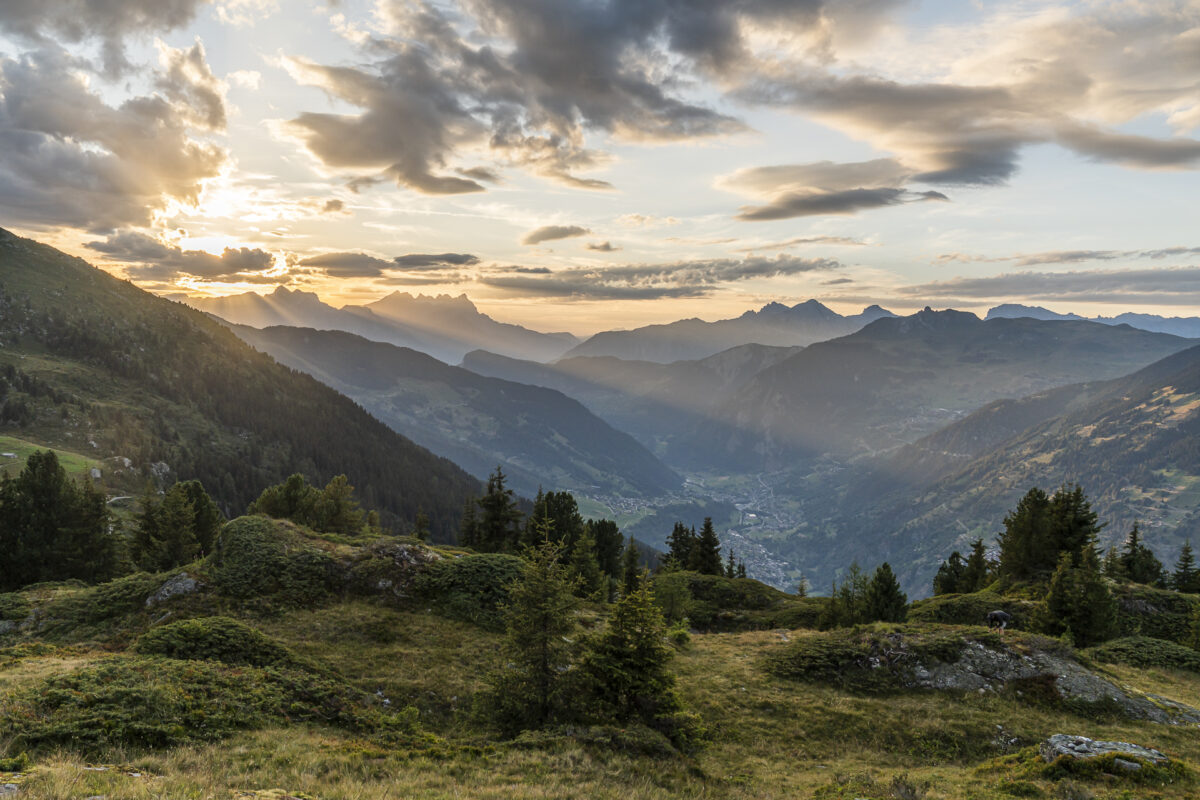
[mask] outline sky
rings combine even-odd
[[[581,334],[690,317],[721,319],[767,303],[817,299],[845,314],[875,302],[901,314],[926,306],[981,311],[1003,302],[1029,303],[1082,314],[1200,315],[1200,0],[1043,1],[755,0],[5,0],[0,15],[0,226],[62,248],[156,293],[213,296],[286,287],[315,292],[332,305],[368,303],[391,292],[467,294],[485,313],[530,327]]]

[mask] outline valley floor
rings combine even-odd
[[[0,774],[0,785],[14,783],[16,800],[102,797],[106,799],[295,797],[328,800],[379,800],[405,798],[656,798],[666,797],[975,799],[1021,797],[1069,798],[1192,798],[1199,793],[1200,739],[1195,728],[1081,716],[1006,694],[915,692],[870,696],[771,677],[761,667],[762,658],[789,639],[822,635],[810,631],[697,634],[674,662],[683,696],[709,728],[710,742],[691,758],[663,751],[633,731],[590,729],[528,734],[512,742],[497,742],[471,723],[471,704],[500,641],[493,634],[428,613],[393,611],[362,601],[250,620],[300,654],[334,667],[360,689],[420,709],[421,726],[433,736],[406,746],[387,745],[337,729],[299,723],[242,733],[219,742],[151,752],[107,752],[99,764],[89,764],[67,751],[37,757],[24,775]],[[1052,778],[1031,748],[1055,732],[1133,742],[1162,750],[1188,767],[1183,777],[1168,785],[1141,785],[1128,777]],[[25,645],[0,650],[0,713],[22,688],[113,654],[107,647]],[[1200,707],[1200,675],[1105,666],[1116,681]]]

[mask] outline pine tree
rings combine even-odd
[[[1135,522],[1120,556],[1120,561],[1127,579],[1135,583],[1158,586],[1163,582],[1163,568],[1161,563],[1141,540],[1139,525]]]
[[[145,571],[158,571],[163,558],[161,533],[158,522],[158,513],[159,503],[154,494],[152,485],[148,482],[139,501],[139,509],[135,519],[134,534],[131,549],[131,559],[138,568]]]
[[[1069,633],[1075,646],[1081,648],[1091,646],[1107,639],[1115,628],[1116,604],[1101,573],[1099,563],[1093,548],[1086,545],[1077,555],[1064,550],[1049,584],[1045,610],[1040,616],[1040,628],[1053,635]]]
[[[889,564],[885,562],[876,569],[865,594],[866,617],[871,620],[891,622],[903,622],[907,614],[907,596],[902,592],[899,584]]]
[[[972,551],[966,562],[958,590],[961,593],[971,593],[979,591],[987,587],[990,583],[990,566],[986,557],[986,551],[982,539],[977,539],[972,545]]]
[[[201,548],[195,534],[195,511],[187,491],[177,482],[165,495],[157,514],[161,545],[159,569],[170,569],[190,562],[196,558]]]
[[[747,578],[747,572],[746,567],[744,561],[739,561],[737,569],[736,578],[743,579]]]
[[[640,561],[640,555],[634,539],[630,535],[623,557],[622,582],[622,595],[628,595],[636,591],[643,582],[643,571]]]
[[[1102,564],[1102,573],[1108,578],[1119,582],[1127,580],[1128,577],[1120,556],[1115,546],[1110,546],[1106,552]]]
[[[509,732],[541,727],[566,716],[568,708],[566,685],[575,646],[573,637],[577,629],[575,586],[561,561],[562,545],[550,540],[548,528],[542,530],[542,543],[526,549],[523,576],[510,589],[504,612],[506,628],[503,651],[506,666],[492,675],[488,701],[497,725]]]
[[[589,529],[585,527],[571,552],[568,562],[568,573],[577,584],[577,594],[584,598],[606,599],[607,593],[602,590],[606,588],[605,577],[601,571],[596,557],[595,544]]]
[[[1044,569],[1050,535],[1049,512],[1049,499],[1043,490],[1034,487],[1018,503],[1017,507],[1003,519],[1004,530],[998,537],[1000,548],[1000,569],[1003,574],[1015,580],[1026,580],[1040,576]]]
[[[602,572],[611,579],[621,579],[622,557],[625,540],[616,523],[612,519],[587,520],[586,525],[595,542],[596,557]]]
[[[193,527],[201,556],[211,552],[220,529],[226,519],[199,480],[189,480],[179,484],[192,505],[194,513]]]
[[[428,541],[430,534],[429,519],[423,508],[419,507],[414,523],[413,536],[422,541]]]
[[[691,559],[691,555],[697,538],[694,529],[690,529],[681,522],[677,521],[666,541],[668,548],[668,558],[678,564],[680,569],[687,569]]]
[[[1200,593],[1200,572],[1196,569],[1194,556],[1189,540],[1182,545],[1171,580],[1172,588],[1179,592]]]
[[[605,716],[621,721],[638,720],[651,727],[661,727],[658,720],[681,710],[682,705],[675,691],[675,677],[667,668],[674,651],[665,641],[666,628],[662,613],[654,602],[649,585],[643,584],[617,602],[605,630],[590,643],[582,658],[581,667],[591,695],[590,707],[602,709]]]
[[[479,525],[476,511],[479,506],[479,498],[468,498],[464,506],[457,542],[459,546],[473,548],[478,546],[479,530]]]
[[[701,574],[720,575],[724,572],[720,555],[720,543],[713,526],[711,517],[706,517],[699,535],[696,540],[688,561],[688,568]]]
[[[520,538],[522,514],[517,507],[512,490],[505,487],[506,477],[498,465],[496,469],[489,478],[485,495],[478,501],[483,514],[479,518],[477,548],[489,552],[508,552],[514,550]],[[542,535],[543,531],[538,530],[536,535]]]
[[[353,496],[354,488],[350,484],[346,475],[336,475],[320,493],[314,505],[312,526],[319,532],[336,533],[348,535],[359,533],[363,525],[363,513],[359,508],[358,502]]]
[[[953,551],[947,560],[941,564],[934,578],[933,585],[934,596],[939,595],[959,593],[963,590],[959,587],[964,585],[963,576],[967,565],[958,551]]]
[[[729,579],[733,579],[736,575],[736,562],[734,552],[731,547],[728,551],[728,558],[727,558],[724,570],[724,576]]]

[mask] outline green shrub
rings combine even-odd
[[[211,559],[211,575],[216,588],[223,594],[238,599],[270,597],[289,605],[310,605],[325,599],[336,584],[336,564],[331,556],[285,524],[260,517],[241,517],[226,524],[220,534]]]
[[[690,596],[685,613],[693,626],[701,630],[719,631],[760,630],[778,628],[815,628],[826,600],[822,598],[798,598],[751,579],[702,574],[689,571],[662,573],[654,578],[654,592],[667,597]]]
[[[333,725],[357,732],[410,737],[415,731],[415,712],[387,714],[366,705],[364,695],[338,680],[292,669],[235,667],[209,662],[121,656],[98,661],[68,674],[46,679],[37,687],[15,696],[0,715],[0,735],[12,741],[12,746],[36,751],[64,747],[94,758],[117,748],[149,749],[174,746],[193,741],[216,741],[237,731],[288,722],[309,721]]]
[[[31,610],[31,606],[24,596],[18,593],[2,593],[0,597],[0,620],[19,621],[27,617]]]
[[[1113,591],[1117,601],[1117,635],[1122,637],[1143,636],[1184,643],[1188,634],[1192,614],[1200,607],[1200,597],[1141,585],[1129,584]]]
[[[1096,661],[1124,664],[1143,668],[1154,667],[1200,672],[1200,652],[1174,642],[1143,636],[1134,636],[1109,641],[1087,651],[1088,655]]]
[[[226,617],[208,617],[180,621],[160,626],[147,632],[139,639],[134,648],[136,652],[146,655],[159,655],[182,660],[216,661],[226,664],[262,667],[273,666],[295,666],[300,662],[289,649],[256,629],[236,620]]]
[[[913,667],[936,662],[954,662],[968,643],[962,631],[884,625],[839,629],[800,637],[769,655],[763,665],[768,672],[779,677],[830,685],[850,690],[870,692],[896,690],[910,684]],[[998,636],[972,634],[972,639],[989,646],[999,646]]]
[[[504,628],[501,607],[508,599],[508,588],[524,574],[524,562],[518,557],[505,554],[480,554],[440,560],[432,564],[414,579],[413,590],[416,596],[430,603],[443,615],[493,630]]]
[[[986,590],[968,594],[946,594],[915,601],[909,608],[908,621],[960,625],[985,625],[987,613],[994,610],[1002,610],[1014,616],[1010,627],[1027,630],[1041,603],[1016,598]]]

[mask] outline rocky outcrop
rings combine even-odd
[[[1139,771],[1142,767],[1141,761],[1157,765],[1167,764],[1170,760],[1166,755],[1157,750],[1126,742],[1104,741],[1093,740],[1085,737],[1062,734],[1055,734],[1040,744],[1039,751],[1044,760],[1049,763],[1061,757],[1076,759],[1086,759],[1112,755],[1118,756],[1113,761],[1114,766],[1129,771]]]
[[[146,608],[151,608],[175,597],[193,594],[202,588],[203,584],[186,573],[180,573],[167,580],[162,586],[146,599],[145,604]]]

